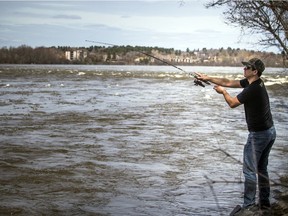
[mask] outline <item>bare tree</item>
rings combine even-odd
[[[288,0],[255,0],[246,0],[242,1],[236,0],[213,0],[206,5],[207,8],[219,6],[226,6],[227,8],[223,13],[226,19],[226,23],[241,27],[242,33],[248,32],[254,34],[260,34],[260,38],[258,43],[266,47],[277,47],[281,51],[283,56],[283,60],[286,60],[288,56],[287,40],[288,40]]]

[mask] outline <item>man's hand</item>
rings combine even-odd
[[[213,77],[199,73],[194,72],[197,76],[197,80],[198,79],[205,82],[210,82],[220,86],[234,88],[240,88],[242,87],[239,80],[230,80],[226,78],[221,78]]]
[[[220,94],[224,94],[224,93],[226,90],[224,87],[216,85],[217,86],[213,86],[215,87],[213,88],[216,92]]]
[[[218,93],[223,95],[228,105],[232,108],[234,108],[240,105],[241,104],[238,99],[237,97],[231,97],[229,93],[228,93],[224,87],[216,85],[215,87],[214,85],[214,90]]]
[[[199,73],[195,72],[196,76],[197,74],[197,79],[204,81],[208,81],[209,77],[206,75]]]

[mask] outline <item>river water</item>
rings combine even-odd
[[[227,215],[237,204],[241,204],[243,197],[242,152],[247,135],[243,105],[231,110],[224,101],[223,96],[216,93],[211,85],[204,88],[193,85],[193,79],[187,74],[167,66],[92,66],[70,65],[0,65],[0,115],[1,119],[0,178],[0,215],[168,215]],[[270,156],[269,167],[273,190],[277,188],[276,184],[280,176],[288,173],[287,159],[288,99],[287,93],[288,83],[288,71],[284,69],[267,68],[263,75],[270,97],[271,106],[278,137]],[[241,79],[243,75],[243,68],[231,67],[181,67],[188,72],[195,71],[209,74]],[[232,95],[238,94],[242,89],[228,89]]]

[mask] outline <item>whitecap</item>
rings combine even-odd
[[[205,94],[204,99],[211,99],[211,96],[209,94]]]

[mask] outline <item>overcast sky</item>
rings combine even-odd
[[[120,45],[158,46],[159,47],[172,48],[184,50],[188,49],[217,48],[243,48],[251,50],[263,50],[263,47],[258,47],[248,42],[253,42],[253,37],[245,36],[239,44],[240,34],[240,29],[224,24],[224,19],[222,13],[223,8],[214,9],[214,8],[207,9],[203,6],[206,0],[184,0],[186,1],[172,0],[167,1],[161,0],[147,0],[109,1],[27,1],[0,1],[0,46],[3,47],[26,45],[34,47],[41,46],[69,46],[74,47],[95,45],[84,40],[100,41]]]

